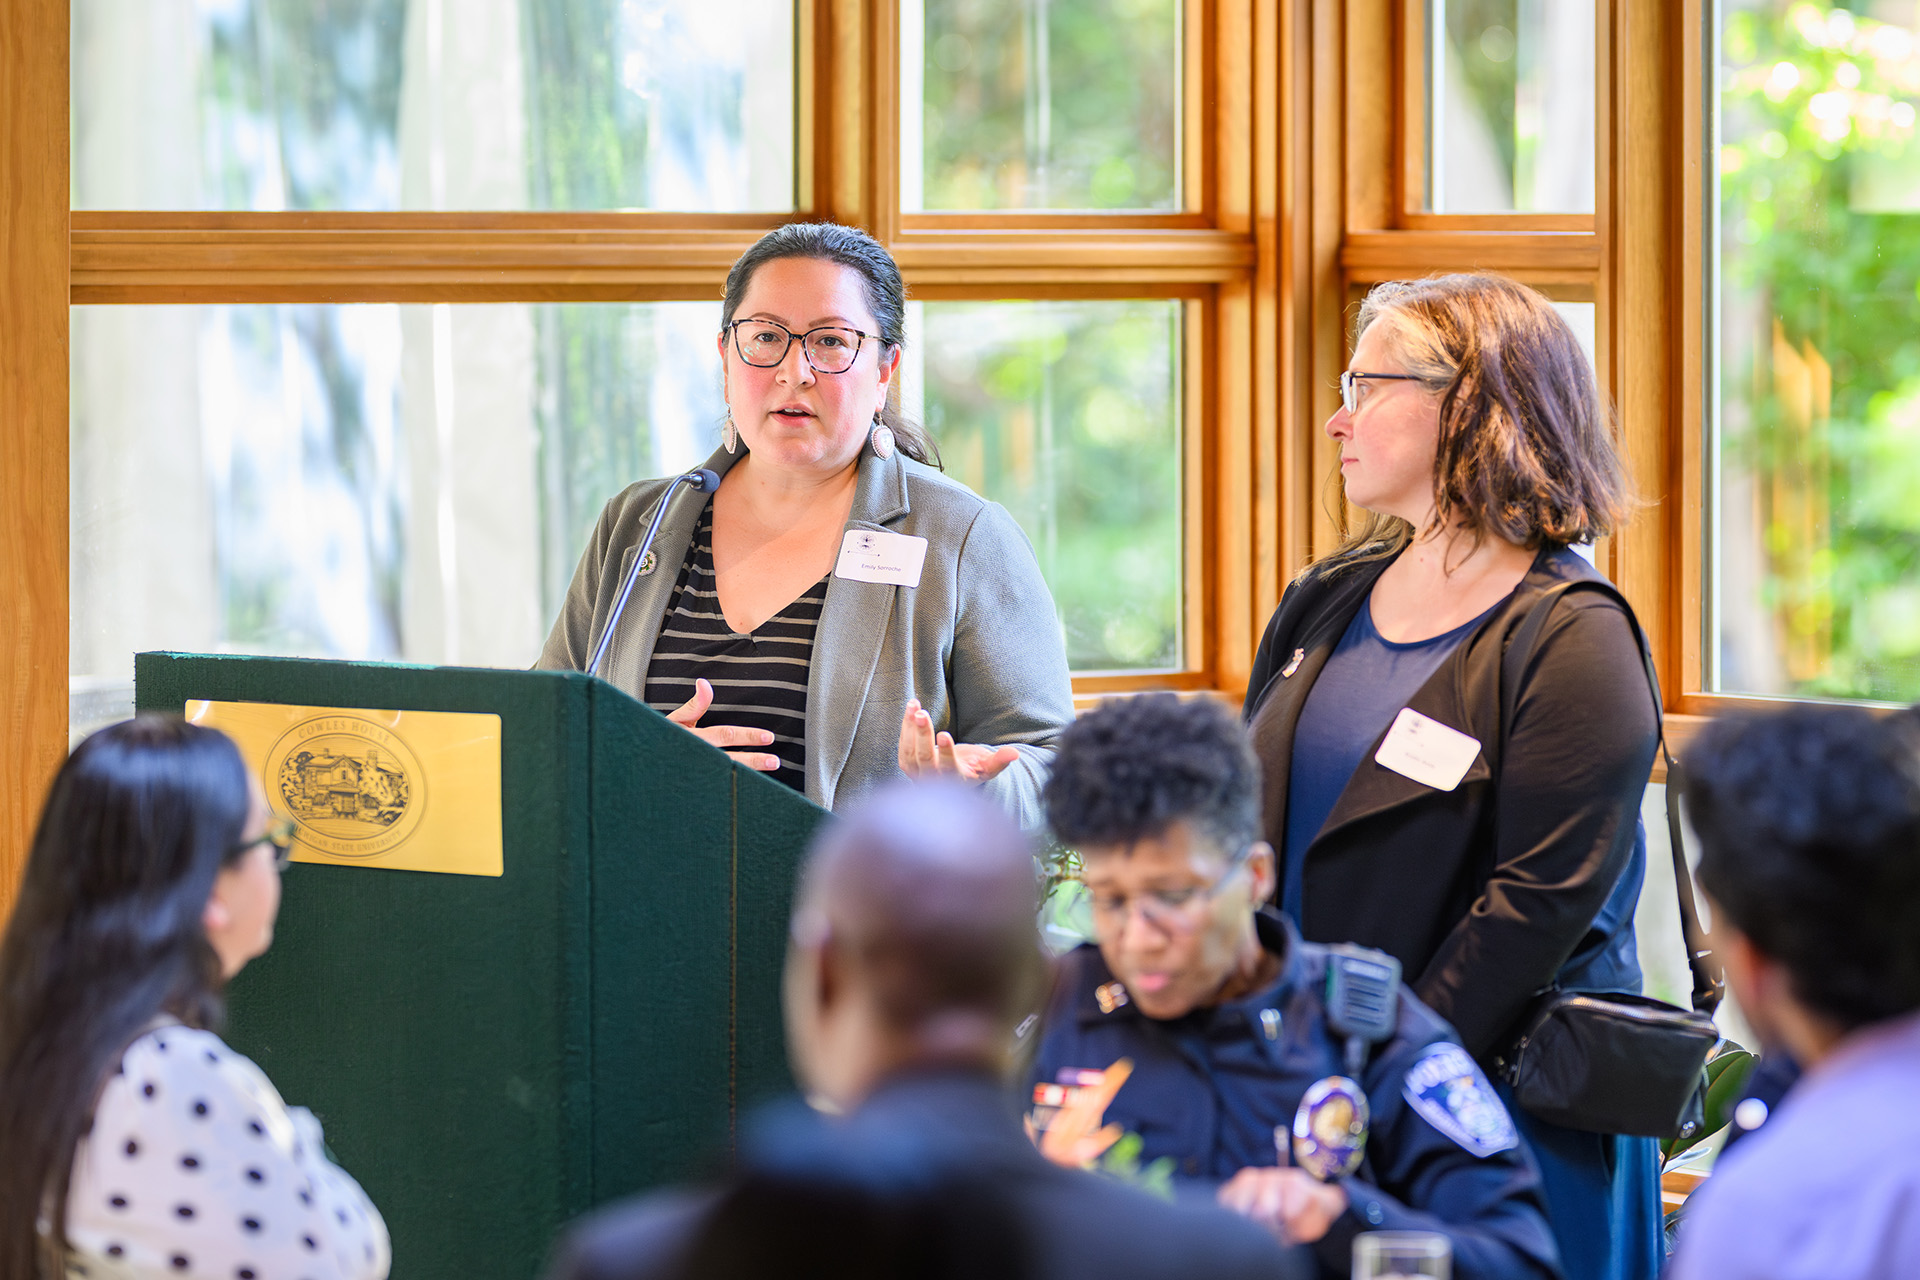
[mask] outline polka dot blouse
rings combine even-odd
[[[304,1108],[288,1108],[260,1068],[212,1034],[173,1023],[147,1032],[130,1045],[100,1098],[91,1127],[77,1148],[67,1205],[68,1280],[141,1280],[188,1277],[216,1280],[385,1280],[390,1266],[390,1244],[383,1219],[355,1181],[326,1158],[319,1124]]]

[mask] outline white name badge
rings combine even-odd
[[[1377,763],[1436,790],[1451,791],[1458,785],[1479,754],[1481,743],[1476,739],[1408,708],[1403,708],[1398,714],[1375,756]]]
[[[850,580],[916,587],[920,579],[928,545],[928,539],[881,530],[853,529],[845,533],[834,576]]]

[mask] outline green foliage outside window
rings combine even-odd
[[[925,0],[924,208],[935,210],[1012,209],[1117,209],[1170,210],[1178,208],[1179,63],[1181,4],[1173,0]]]
[[[932,303],[920,310],[908,340],[925,352],[925,413],[954,475],[1011,509],[1031,538],[1060,610],[1070,661],[1077,671],[1181,666],[1180,303],[1158,299],[1091,302]],[[1177,209],[1182,4],[1176,0],[951,0],[926,6],[927,206]],[[409,0],[229,0],[200,10],[200,161],[209,208],[309,210],[417,208],[418,193],[403,192],[402,137],[415,90],[423,15]],[[505,198],[531,209],[652,208],[687,200],[692,179],[751,167],[747,71],[700,63],[685,10],[629,0],[520,0],[517,9],[525,190]],[[685,443],[717,441],[718,392],[687,359],[686,320],[659,307],[556,304],[531,306],[543,609],[553,614],[604,502],[629,482],[691,461]],[[406,653],[403,601],[410,529],[404,438],[374,442],[369,430],[394,431],[398,385],[376,384],[339,332],[341,308],[291,308],[289,333],[236,330],[244,364],[318,389],[305,426],[303,483],[332,503],[347,494],[371,586],[363,607],[378,618],[379,655]],[[325,639],[288,634],[283,564],[223,572],[231,640],[330,653]],[[792,130],[791,114],[760,112],[753,130]],[[390,475],[367,470],[382,449],[395,456]]]
[[[1179,404],[1180,304],[1176,301],[1126,300],[1091,302],[929,303],[923,306],[927,424],[939,441],[950,474],[1007,506],[1031,538],[1063,620],[1069,664],[1076,670],[1179,667],[1181,566]]]
[[[1920,44],[1913,31],[1824,3],[1728,2],[1720,35],[1718,458],[1719,687],[1723,690],[1905,701],[1920,698],[1920,323],[1920,146],[1915,137],[1915,104],[1920,102]]]

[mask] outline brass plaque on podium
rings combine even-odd
[[[186,703],[187,720],[227,732],[261,782],[273,811],[298,825],[294,861],[469,875],[502,876],[501,724],[496,714],[382,710],[194,700]]]

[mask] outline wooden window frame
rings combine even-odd
[[[1648,633],[1661,679],[1670,742],[1681,743],[1717,711],[1757,701],[1710,693],[1704,686],[1703,554],[1705,357],[1703,129],[1709,80],[1703,57],[1707,0],[1595,0],[1596,107],[1595,212],[1591,215],[1539,214],[1450,215],[1424,212],[1424,100],[1426,0],[1355,0],[1332,8],[1354,32],[1392,32],[1391,40],[1350,41],[1345,49],[1341,162],[1346,175],[1340,260],[1342,289],[1350,291],[1378,281],[1450,270],[1493,269],[1559,296],[1596,303],[1596,370],[1616,412],[1618,435],[1640,505],[1625,527],[1596,548],[1596,560],[1628,596]],[[1334,328],[1321,346],[1344,354],[1345,329]]]
[[[68,629],[68,213],[69,191],[68,106],[69,20],[66,0],[11,0],[0,6],[0,172],[0,378],[0,919],[8,914],[47,784],[66,752]]]
[[[1220,525],[1218,460],[1246,451],[1220,447],[1224,434],[1253,435],[1250,407],[1217,391],[1222,380],[1245,380],[1253,334],[1235,301],[1255,289],[1252,181],[1261,7],[1250,0],[1183,0],[1185,191],[1194,211],[1164,215],[1043,213],[900,214],[898,192],[898,8],[884,0],[801,0],[797,7],[797,205],[794,213],[731,215],[669,213],[143,213],[76,211],[71,221],[73,304],[203,303],[644,301],[713,297],[728,265],[764,231],[793,219],[827,218],[868,228],[895,255],[914,297],[922,300],[1159,297],[1187,299],[1183,466],[1184,648],[1178,670],[1076,676],[1079,696],[1149,687],[1203,689],[1243,680],[1252,657],[1222,652],[1223,620],[1211,605],[1216,589],[1249,569]],[[1240,150],[1217,145],[1222,134],[1248,144]],[[1239,360],[1209,358],[1233,349]]]
[[[46,781],[64,753],[67,698],[67,316],[70,303],[639,301],[715,296],[722,271],[759,233],[796,215],[863,224],[891,247],[919,299],[1166,297],[1181,299],[1187,337],[1182,382],[1186,665],[1178,672],[1078,677],[1078,699],[1148,687],[1243,695],[1258,634],[1291,576],[1336,541],[1326,499],[1336,453],[1320,427],[1335,405],[1354,293],[1377,281],[1455,269],[1492,269],[1596,306],[1596,356],[1641,506],[1597,556],[1639,612],[1655,650],[1671,740],[1683,740],[1712,713],[1779,701],[1716,694],[1705,688],[1706,334],[1707,0],[1596,0],[1596,206],[1593,215],[1444,215],[1418,209],[1419,59],[1424,0],[1185,0],[1185,209],[1178,214],[901,213],[894,179],[897,22],[890,0],[798,0],[798,215],[570,214],[193,214],[68,212],[68,0],[14,0],[0,10],[0,261],[10,285],[0,302],[0,600],[0,760],[0,912],[8,906]]]
[[[900,213],[898,194],[898,10],[892,0],[796,0],[796,213],[740,215],[662,213],[244,213],[69,210],[69,0],[12,0],[1,19],[0,94],[9,122],[0,159],[0,246],[9,278],[0,398],[12,426],[0,448],[0,512],[8,531],[0,556],[0,625],[10,638],[0,659],[9,714],[0,723],[0,757],[9,760],[0,806],[0,915],[8,908],[46,781],[66,750],[68,493],[67,320],[70,305],[643,301],[716,297],[727,266],[764,231],[792,219],[828,218],[868,228],[891,249],[917,299],[1164,297],[1182,300],[1184,662],[1178,671],[1077,676],[1078,699],[1150,687],[1242,693],[1259,628],[1311,546],[1300,493],[1313,460],[1298,428],[1325,397],[1311,385],[1325,326],[1300,323],[1336,256],[1333,208],[1312,180],[1312,138],[1327,132],[1309,88],[1333,55],[1325,0],[1183,0],[1183,192],[1187,209],[1175,214],[1021,213]]]

